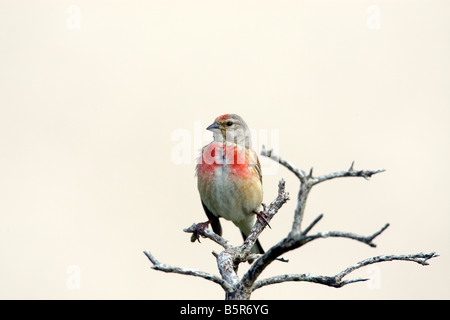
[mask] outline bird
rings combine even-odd
[[[208,219],[202,226],[206,226],[210,224],[215,234],[222,235],[222,229],[219,218],[223,218],[233,222],[239,229],[245,241],[261,212],[263,194],[261,166],[256,151],[252,148],[250,131],[245,121],[238,114],[224,114],[217,117],[206,129],[213,132],[213,141],[202,148],[196,167],[197,185],[203,208]],[[250,253],[263,254],[264,251],[258,239],[251,249]]]

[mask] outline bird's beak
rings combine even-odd
[[[216,130],[214,129],[219,129],[219,125],[215,122],[214,123],[207,127],[206,129],[212,131]]]

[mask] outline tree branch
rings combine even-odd
[[[265,221],[257,220],[246,240],[240,248],[241,252],[244,256],[249,254],[251,249],[258,238],[260,234],[282,206],[289,200],[289,194],[285,190],[285,183],[284,179],[280,179],[278,186],[278,194],[276,198],[271,202],[268,208],[264,211]]]
[[[386,171],[385,169],[367,170],[354,170],[354,160],[349,169],[325,174],[317,177],[313,177],[313,168],[311,168],[308,175],[303,171],[296,168],[294,165],[278,156],[274,155],[272,150],[266,150],[264,144],[262,147],[261,155],[269,158],[279,163],[284,166],[298,177],[301,183],[299,190],[297,204],[294,214],[294,219],[292,229],[293,234],[301,233],[301,225],[303,218],[307,198],[312,187],[317,184],[332,179],[344,177],[362,177],[368,180],[372,175]]]
[[[346,177],[362,177],[367,180],[373,175],[378,173],[385,172],[385,169],[367,170],[355,170],[353,169],[354,163],[353,161],[349,169],[330,173],[322,175],[318,177],[314,178],[311,176],[309,180],[312,185],[315,185],[321,182],[337,178]]]
[[[232,288],[228,282],[217,276],[209,273],[197,270],[188,269],[180,267],[177,267],[165,264],[159,262],[149,251],[145,250],[144,253],[147,257],[153,264],[152,269],[161,271],[169,273],[176,273],[185,275],[189,275],[199,277],[207,280],[212,281],[220,285],[226,291],[232,290]]]
[[[309,242],[316,239],[322,238],[335,237],[339,237],[351,239],[361,242],[365,243],[371,247],[377,247],[372,241],[385,230],[390,226],[388,222],[385,226],[371,236],[363,236],[348,232],[333,231],[321,232],[315,234],[310,236],[303,236],[299,238],[299,241],[305,241],[305,243]]]
[[[265,222],[258,219],[243,244],[238,248],[236,248],[236,255],[235,259],[238,263],[254,259],[255,255],[250,253],[250,251],[260,234],[282,206],[289,200],[289,195],[285,190],[285,183],[284,179],[280,179],[278,186],[278,195],[264,211]],[[233,250],[234,247],[225,239],[215,233],[209,228],[197,228],[197,224],[195,223],[188,228],[183,229],[184,232],[191,233],[199,233],[202,237],[210,239],[220,245],[225,249]]]
[[[298,169],[291,163],[286,160],[285,160],[280,157],[273,154],[273,150],[272,149],[268,150],[266,150],[265,145],[262,145],[262,149],[260,153],[261,155],[269,158],[279,163],[284,166],[288,169],[303,182],[304,182],[305,178],[305,173],[302,171]]]
[[[321,214],[302,232],[303,235],[307,235],[312,228],[323,218],[323,214]]]
[[[247,286],[252,286],[254,282],[269,264],[281,255],[298,248],[316,239],[332,237],[340,237],[355,240],[366,244],[372,247],[377,247],[372,241],[385,230],[390,224],[386,224],[382,229],[369,236],[363,236],[347,232],[334,231],[320,232],[309,236],[304,233],[294,236],[290,234],[284,239],[271,248],[255,262],[243,277],[242,281]],[[323,215],[321,215],[314,220],[312,224],[308,227],[308,231],[320,220]]]
[[[361,278],[347,280],[343,280],[343,277],[356,270],[362,267],[376,263],[392,261],[409,261],[418,263],[422,265],[428,265],[428,259],[440,256],[433,252],[428,254],[418,253],[419,254],[401,255],[385,255],[373,257],[363,260],[347,268],[334,276],[316,276],[308,274],[288,274],[276,276],[254,282],[253,291],[262,287],[268,285],[291,281],[296,281],[313,282],[337,288],[343,287],[345,285],[357,282],[366,281],[369,279]]]
[[[289,281],[301,281],[312,282],[338,288],[348,284],[369,280],[360,278],[347,280],[342,279],[356,269],[375,263],[398,260],[411,261],[424,265],[428,265],[428,260],[440,255],[435,253],[425,254],[421,253],[408,255],[387,255],[374,257],[363,260],[347,268],[334,276],[319,276],[307,274],[285,274],[261,280],[257,280],[266,267],[276,259],[287,261],[279,258],[283,254],[298,248],[316,239],[340,237],[358,241],[371,247],[375,247],[374,239],[388,228],[389,224],[384,225],[381,229],[369,236],[363,236],[349,232],[333,231],[318,232],[311,235],[309,233],[323,217],[322,213],[315,219],[302,231],[301,226],[309,193],[314,186],[322,182],[343,177],[363,177],[367,180],[375,174],[384,172],[384,169],[368,170],[354,170],[354,161],[348,170],[338,171],[314,177],[312,167],[308,174],[297,168],[291,163],[273,154],[272,150],[267,151],[263,145],[261,154],[281,164],[294,174],[301,181],[291,230],[287,236],[260,256],[249,252],[262,231],[289,198],[288,194],[285,190],[285,182],[282,178],[278,185],[278,192],[277,196],[262,213],[262,218],[257,220],[249,235],[241,246],[233,246],[224,238],[216,234],[209,228],[200,228],[195,224],[188,228],[184,229],[185,232],[192,233],[197,240],[197,235],[210,239],[225,249],[219,253],[212,252],[217,260],[220,277],[206,272],[167,265],[159,262],[147,251],[143,252],[153,264],[152,268],[156,270],[195,276],[217,283],[225,290],[227,299],[249,299],[253,291],[264,286]],[[239,264],[246,261],[254,262],[240,280],[237,273]]]
[[[193,223],[195,224],[192,225],[188,228],[183,229],[184,232],[193,234],[197,233],[203,237],[203,238],[207,238],[215,242],[220,245],[225,249],[228,249],[233,247],[228,241],[221,236],[217,234],[212,230],[209,228],[197,228],[197,224]]]

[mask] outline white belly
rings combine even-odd
[[[215,168],[213,177],[207,183],[199,179],[199,188],[203,189],[203,195],[202,199],[211,212],[217,216],[222,217],[235,223],[244,233],[248,233],[255,221],[256,217],[254,211],[258,210],[261,202],[261,194],[260,184],[256,188],[251,184],[249,180],[239,178],[234,175],[230,174],[230,169],[226,166],[219,166]]]

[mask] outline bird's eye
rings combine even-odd
[[[232,124],[231,120],[230,122],[229,120],[227,123],[227,126],[231,126]]]

